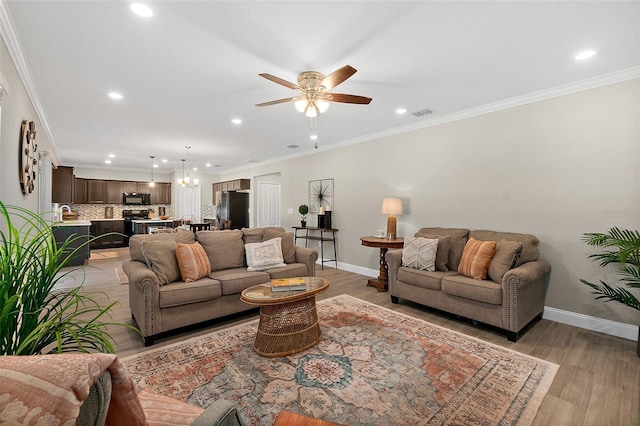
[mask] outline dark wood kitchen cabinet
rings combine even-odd
[[[91,222],[90,233],[92,237],[101,237],[91,242],[90,247],[94,249],[107,248],[122,247],[126,245],[126,236],[124,235],[125,229],[124,224],[124,220],[92,220]],[[106,235],[104,234],[115,233],[111,235]]]
[[[87,191],[87,179],[81,178],[74,178],[74,204],[85,204],[88,202]]]
[[[106,190],[105,198],[105,202],[109,204],[122,204],[123,199],[122,195],[124,191],[123,190],[123,181],[105,181],[105,192]]]
[[[155,186],[151,188],[151,204],[171,204],[171,183],[158,182]]]
[[[57,168],[52,170],[52,202],[62,204],[72,204],[74,201],[73,197],[74,195],[74,171],[73,167],[58,166]]]
[[[105,204],[105,181],[102,180],[88,179],[87,192],[88,203],[93,204]]]
[[[138,182],[130,182],[126,181],[128,182],[123,182],[123,192],[126,193],[137,193],[138,191]]]

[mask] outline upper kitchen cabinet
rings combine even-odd
[[[122,204],[123,200],[123,181],[105,181],[105,192],[106,190],[105,198],[105,202],[109,204]]]
[[[157,182],[154,187],[150,188],[151,190],[151,204],[171,204],[171,183]]]
[[[87,186],[87,194],[89,204],[104,204],[106,199],[105,194],[106,196],[105,185],[105,181],[101,180],[89,179]]]
[[[250,179],[237,179],[229,181],[219,182],[212,184],[213,198],[214,204],[219,205],[221,202],[221,197],[224,192],[232,191],[249,190],[250,188]]]
[[[74,177],[73,173],[74,171],[73,167],[58,166],[57,168],[52,170],[52,202],[62,204],[71,204],[75,201],[73,199],[74,193]]]
[[[123,192],[126,193],[137,193],[138,191],[138,182],[123,182]]]
[[[83,178],[74,178],[74,204],[86,204],[88,201],[87,190],[88,180]]]

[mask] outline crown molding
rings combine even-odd
[[[0,0],[0,34],[3,39],[17,70],[18,74],[33,105],[42,127],[42,131],[46,134],[50,144],[49,154],[55,167],[61,163],[58,154],[58,150],[43,107],[40,101],[40,97],[36,86],[33,80],[25,59],[22,50],[19,40],[15,32],[13,22],[5,0]]]

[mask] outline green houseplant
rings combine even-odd
[[[302,227],[306,227],[306,220],[309,209],[308,205],[304,204],[301,204],[298,209],[298,211],[301,216],[301,225]]]
[[[78,351],[85,352],[96,351],[114,353],[112,339],[106,327],[117,325],[137,330],[130,325],[104,321],[109,319],[109,312],[116,303],[101,307],[92,294],[82,292],[82,285],[71,289],[58,290],[54,288],[60,280],[78,269],[61,271],[75,253],[95,239],[75,235],[70,237],[59,246],[55,242],[52,227],[38,215],[24,208],[6,205],[0,201],[0,355],[26,355]],[[83,237],[84,241],[74,245]]]
[[[598,261],[602,267],[612,264],[616,266],[617,272],[621,275],[620,282],[630,288],[640,288],[640,232],[630,230],[621,230],[617,227],[613,227],[606,233],[584,233],[582,240],[588,245],[605,249],[605,251],[593,254],[588,257]],[[640,311],[640,300],[625,287],[614,287],[601,280],[599,284],[582,279],[580,281],[593,289],[592,293],[597,295],[596,299],[603,299],[607,301],[615,301]],[[640,357],[640,332],[639,330],[638,347],[637,352]]]

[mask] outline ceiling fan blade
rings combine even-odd
[[[278,77],[272,75],[267,73],[261,73],[260,76],[271,81],[289,88],[295,90],[299,89],[299,87],[295,84]]]
[[[372,98],[362,96],[346,94],[326,93],[326,99],[333,102],[345,103],[362,104],[369,104],[372,100]]]
[[[260,107],[273,105],[283,103],[292,101],[296,99],[298,99],[294,97],[289,97],[291,98],[287,98],[271,101],[258,104],[254,105]]]
[[[330,90],[343,82],[353,75],[357,70],[349,65],[345,65],[345,66],[335,71],[324,78],[320,84],[320,85],[325,87],[325,90]]]

